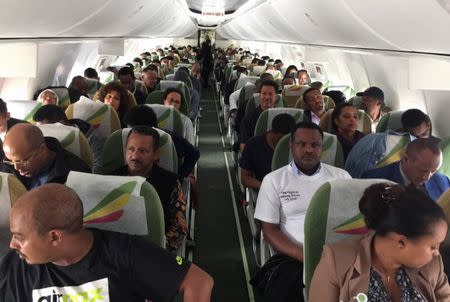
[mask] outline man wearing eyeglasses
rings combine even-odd
[[[9,130],[5,137],[3,145],[3,149],[5,157],[0,167],[0,171],[15,174],[22,182],[28,190],[39,186],[45,183],[65,183],[68,174],[71,170],[83,172],[91,172],[88,166],[79,158],[75,155],[63,149],[59,142],[55,138],[49,137],[44,137],[40,129],[34,125],[21,123],[16,125]]]
[[[323,131],[319,126],[311,122],[300,122],[291,134],[290,149],[293,159],[291,163],[266,175],[263,180],[259,192],[254,217],[261,222],[261,227],[265,241],[278,253],[271,258],[266,263],[256,275],[252,278],[251,283],[259,288],[263,287],[265,301],[304,301],[298,294],[302,291],[298,287],[303,284],[302,278],[303,270],[303,250],[304,234],[303,229],[306,212],[313,194],[325,182],[335,179],[346,179],[351,178],[347,171],[320,162],[323,142]],[[269,274],[265,273],[276,265],[276,271]]]

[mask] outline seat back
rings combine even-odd
[[[57,95],[59,100],[58,102],[58,106],[64,109],[66,109],[71,103],[69,92],[68,88],[63,86],[60,86],[56,87],[47,87],[50,89],[54,91]]]
[[[254,66],[252,71],[254,75],[258,77],[265,72],[266,66]]]
[[[103,152],[103,159],[101,171],[105,174],[108,174],[124,166],[125,165],[126,145],[127,139],[131,128],[124,128],[116,131],[105,141]],[[158,155],[157,163],[160,167],[173,173],[178,174],[178,161],[176,151],[171,136],[162,130],[155,128],[160,135],[159,146],[157,151]]]
[[[157,116],[157,124],[158,128],[175,132],[182,137],[186,136],[184,135],[185,129],[180,114],[175,108],[171,106],[167,106],[159,104],[146,104],[154,111]]]
[[[393,111],[385,114],[380,120],[377,125],[376,130],[377,133],[384,132],[387,130],[391,130],[398,131],[402,129],[403,128],[401,120],[401,117],[404,112],[405,111]]]
[[[78,118],[87,122],[95,129],[96,134],[100,137],[107,138],[113,132],[121,128],[120,121],[118,116],[115,110],[111,107],[99,101],[92,101],[86,98],[81,98],[80,101],[70,105],[66,110],[66,115],[68,119]]]
[[[35,101],[8,101],[7,103],[8,111],[13,118],[20,119],[26,121],[30,123],[34,123],[33,116],[42,105],[42,103]]]
[[[11,237],[9,222],[9,214],[11,206],[16,200],[18,198],[27,191],[23,184],[13,175],[8,173],[0,172],[0,263],[2,258],[9,250],[9,244]]]
[[[245,114],[250,114],[259,106],[260,102],[260,98],[259,93],[254,93],[253,97],[249,99],[249,100],[246,105],[245,112]],[[281,108],[286,107],[283,99],[281,95],[282,94],[277,94],[277,99],[275,102],[274,108]]]
[[[60,123],[53,124],[38,125],[42,132],[44,136],[52,137],[56,138],[64,149],[74,154],[80,158],[92,169],[92,152],[89,144],[86,138],[82,132],[78,128],[64,125]]]
[[[336,106],[332,98],[328,97],[330,96],[323,95],[324,106],[325,110],[327,110],[334,109]],[[302,96],[300,96],[295,105],[295,108],[306,109],[307,109],[307,106],[306,106]]]
[[[126,233],[143,236],[161,247],[165,248],[165,227],[163,210],[161,202],[155,189],[142,177],[120,176],[109,176],[71,171],[68,176],[66,185],[74,190],[78,195],[83,203],[84,213],[84,225],[87,227],[93,227],[101,229]]]
[[[356,129],[366,134],[370,134],[371,132],[371,121],[369,116],[362,110],[358,110],[359,119],[358,128]],[[328,132],[334,132],[334,130],[332,124],[332,120],[331,116],[332,116],[333,109],[330,109],[323,115],[320,121],[319,126],[321,127],[323,131]]]
[[[365,189],[375,183],[387,183],[387,180],[373,179],[348,179],[342,180],[327,181],[316,191],[311,200],[306,214],[304,228],[304,270],[306,294],[308,294],[310,283],[316,267],[320,260],[324,244],[329,244],[348,237],[351,235],[359,235],[367,233],[369,231],[365,225],[363,218],[359,211],[359,201]]]
[[[272,129],[272,123],[274,118],[278,115],[284,113],[291,115],[295,119],[296,123],[303,121],[303,110],[294,108],[270,108],[270,109],[263,111],[260,115],[256,123],[254,136],[261,135]]]
[[[117,79],[114,73],[110,71],[101,71],[97,74],[99,74],[100,81],[102,84],[106,84],[113,81],[117,80]]]
[[[97,90],[101,88],[102,84],[98,81],[94,79],[87,79],[88,83],[88,95],[91,99],[96,94]]]
[[[305,91],[311,87],[307,85],[288,85],[283,88],[283,89],[281,93],[286,103],[287,107],[295,108],[295,106],[297,102],[302,96]],[[299,109],[303,109],[305,108],[301,108]]]
[[[336,136],[330,133],[324,132],[324,137],[322,150],[321,157],[321,162],[337,167],[342,168],[344,165],[344,160],[342,147]],[[282,167],[288,164],[292,160],[292,156],[291,151],[289,145],[290,138],[290,134],[284,135],[276,145],[274,152],[271,165],[273,171]]]
[[[189,116],[190,106],[190,95],[189,91],[187,87],[183,82],[179,81],[173,81],[163,80],[156,86],[156,90],[160,90],[164,92],[167,88],[176,88],[181,91],[182,95],[181,96],[180,113],[181,112],[187,116]]]
[[[241,74],[241,75],[235,85],[234,90],[235,91],[240,89],[244,87],[245,85],[250,84],[255,84],[259,77],[253,76],[246,76],[245,74]]]
[[[450,177],[450,138],[447,138],[441,142],[441,146],[443,158],[443,161],[439,171],[440,172]]]

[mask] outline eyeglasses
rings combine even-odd
[[[37,150],[34,152],[26,159],[16,161],[12,161],[5,159],[2,162],[5,164],[10,165],[16,167],[25,167],[29,166],[32,160],[37,153]]]

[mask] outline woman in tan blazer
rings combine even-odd
[[[367,225],[373,232],[365,236],[359,236],[324,246],[322,257],[315,271],[309,292],[309,302],[320,302],[377,301],[381,302],[398,301],[450,301],[450,287],[446,276],[443,271],[442,259],[439,253],[439,245],[445,238],[447,231],[446,217],[441,208],[424,193],[414,188],[385,184],[375,184],[367,189],[360,201],[359,206]]]

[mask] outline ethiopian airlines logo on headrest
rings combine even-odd
[[[109,295],[108,278],[102,279],[86,283],[79,286],[51,287],[40,289],[36,289],[32,291],[33,302],[75,302],[84,301],[95,302],[99,301],[104,302],[110,302]]]

